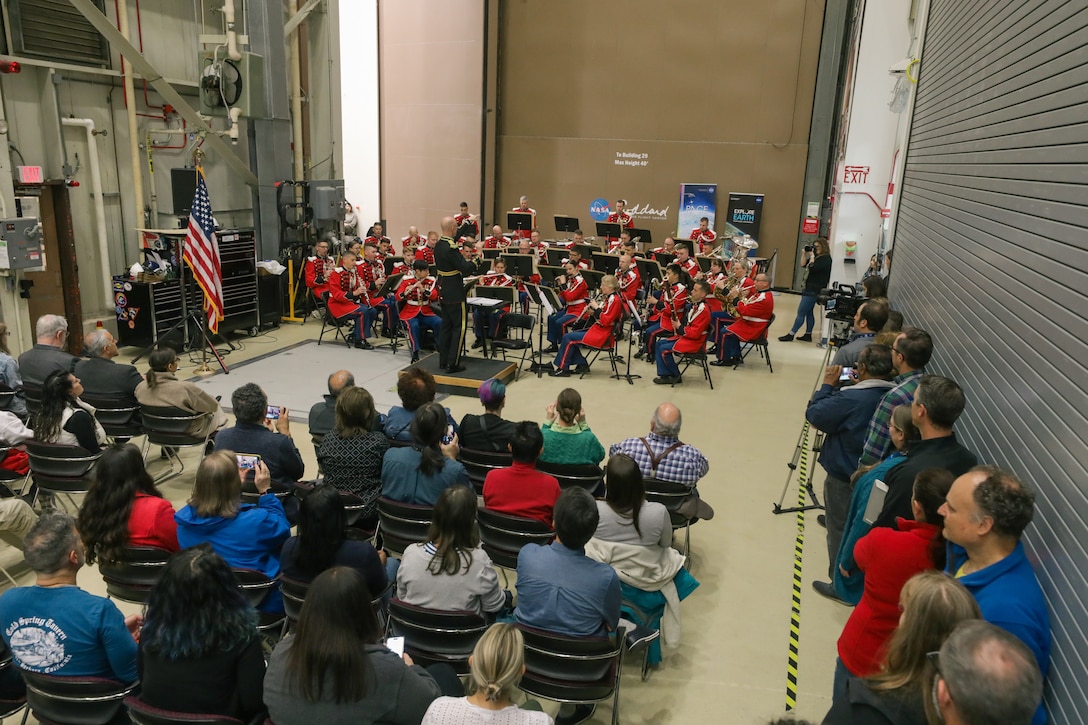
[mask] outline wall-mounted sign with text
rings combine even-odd
[[[764,195],[760,194],[736,193],[730,192],[728,199],[726,226],[721,230],[724,235],[731,236],[737,234],[747,234],[758,243]]]
[[[709,222],[709,228],[715,229],[716,199],[716,184],[693,184],[683,183],[680,189],[680,202],[678,219],[677,234],[686,239],[691,231],[699,227],[701,218],[707,217]]]
[[[641,204],[636,201],[629,201],[624,212],[631,215],[636,220],[666,220],[670,209],[669,205],[660,209],[648,203]],[[594,221],[603,222],[607,220],[611,210],[609,200],[602,198],[596,198],[589,204],[589,213]]]

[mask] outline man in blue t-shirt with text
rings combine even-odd
[[[24,539],[24,557],[37,576],[35,585],[12,589],[0,596],[0,623],[3,638],[12,652],[16,666],[27,671],[58,676],[102,677],[128,684],[137,680],[135,636],[142,623],[142,615],[123,616],[111,600],[82,591],[76,581],[78,571],[85,562],[84,550],[73,518],[62,512],[42,516]]]

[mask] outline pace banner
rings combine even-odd
[[[730,192],[728,197],[727,216],[726,224],[721,231],[727,236],[738,234],[747,234],[758,243],[760,239],[760,227],[764,194],[736,193]]]
[[[717,184],[681,184],[677,232],[677,238],[688,239],[691,232],[699,227],[701,218],[705,217],[709,218],[709,229],[715,229],[716,197]]]

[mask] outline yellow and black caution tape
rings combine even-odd
[[[786,700],[786,712],[796,709],[798,670],[798,661],[800,626],[800,610],[802,586],[802,564],[805,527],[804,523],[807,488],[809,474],[807,461],[810,427],[806,420],[802,433],[802,444],[798,467],[798,491],[797,532],[795,542],[788,664],[787,669]]]

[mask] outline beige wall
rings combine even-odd
[[[382,213],[389,223],[388,235],[397,242],[413,224],[422,232],[438,230],[440,217],[457,213],[459,201],[468,201],[474,214],[480,212],[483,104],[484,24],[484,0],[382,0],[379,4],[379,70],[380,78]]]
[[[594,225],[588,210],[593,199],[625,197],[631,205],[669,211],[663,220],[636,216],[636,225],[650,228],[656,241],[675,231],[681,182],[718,183],[718,217],[723,220],[729,191],[766,193],[759,255],[768,256],[778,247],[791,260],[800,216],[809,124],[823,12],[823,0],[691,0],[666,4],[657,0],[512,0],[501,5],[496,208],[511,208],[522,193],[529,196],[545,238],[554,233],[553,214],[576,215],[589,235]],[[646,166],[616,166],[620,153],[646,154]]]

